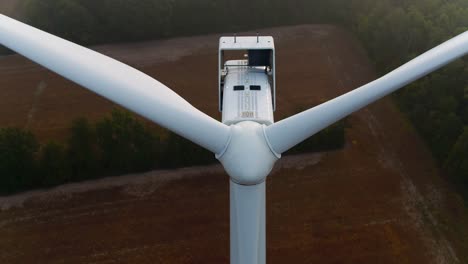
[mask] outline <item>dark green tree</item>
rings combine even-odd
[[[190,166],[211,164],[216,162],[214,155],[209,151],[171,132],[165,142],[164,153],[162,157],[162,167],[169,168],[173,168]]]
[[[114,174],[148,170],[157,166],[160,150],[160,145],[159,138],[151,130],[146,127],[129,112],[115,109],[112,113],[110,118],[106,118],[96,124],[97,141],[100,151],[100,162],[104,169],[110,174]]]
[[[93,128],[85,118],[81,118],[73,121],[71,128],[71,134],[67,144],[67,159],[69,160],[70,172],[70,178],[75,181],[90,179],[96,177],[99,168],[97,160],[96,137],[95,132]]]
[[[70,175],[69,162],[66,157],[66,151],[64,146],[55,142],[50,142],[41,147],[39,162],[39,171],[41,182],[43,186],[53,186],[65,183],[70,180]]]
[[[37,180],[36,176],[36,166],[35,157],[37,153],[39,145],[37,141],[31,132],[16,128],[0,128],[0,193],[9,193],[23,190],[35,185]]]
[[[468,185],[468,127],[465,127],[463,132],[458,138],[447,159],[444,164],[444,168],[448,171],[451,178],[455,183],[460,183]]]
[[[95,43],[101,40],[99,34],[99,26],[94,16],[77,0],[43,0],[39,1],[35,0],[27,0],[24,5],[27,21],[39,28],[52,33],[69,40],[83,44],[90,44]]]

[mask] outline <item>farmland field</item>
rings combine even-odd
[[[468,218],[462,201],[444,180],[428,150],[390,99],[386,98],[352,115],[348,121],[346,148],[337,151],[286,157],[278,163],[267,182],[267,263],[466,263],[467,246],[465,241]],[[157,171],[62,186],[50,190],[36,191],[0,198],[0,263],[229,263],[229,190],[227,176],[219,165],[166,171]],[[276,41],[278,83],[277,120],[351,90],[375,78],[373,68],[359,43],[347,32],[328,24],[262,29],[261,34],[271,34]],[[0,126],[17,126],[30,128],[42,140],[66,138],[71,119],[82,116],[95,120],[109,113],[115,105],[18,56],[0,57]],[[217,100],[217,35],[210,35],[131,44],[97,46],[93,48],[129,64],[160,80],[201,110],[219,119]]]
[[[2,0],[0,3],[0,13],[7,15],[16,15],[16,9],[17,5],[21,2],[18,0]]]

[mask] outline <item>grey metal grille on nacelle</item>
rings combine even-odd
[[[259,91],[261,90],[261,86],[259,85],[250,85],[250,90]]]

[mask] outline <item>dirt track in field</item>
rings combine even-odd
[[[388,98],[350,116],[347,132],[347,145],[342,151],[287,157],[278,163],[267,183],[267,257],[269,263],[463,263],[466,247],[462,242],[467,217],[463,204],[442,179],[429,152]],[[211,166],[168,171],[158,171],[63,186],[52,190],[26,193],[0,199],[0,263],[229,263],[228,181],[220,166]],[[265,34],[272,34],[276,40],[278,75],[278,110],[274,115],[279,119],[353,89],[376,77],[360,45],[346,32],[328,25],[314,25],[261,30]],[[71,118],[81,116],[96,119],[111,111],[112,104],[17,56],[0,58],[0,125],[28,126],[44,139],[65,138]],[[135,44],[101,46],[96,49],[132,65],[157,78],[203,111],[219,119],[216,84],[217,35]]]

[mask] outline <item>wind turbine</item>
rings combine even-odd
[[[275,106],[275,77],[274,46],[272,37],[224,37],[220,39],[220,66],[219,73],[220,107],[223,117],[222,123],[201,112],[160,82],[133,68],[108,57],[37,29],[0,14],[0,43],[9,48],[74,82],[135,112],[213,152],[224,167],[230,177],[230,258],[232,264],[262,264],[266,262],[265,249],[265,182],[276,161],[281,158],[281,154],[324,128],[415,80],[468,53],[468,32],[461,34],[414,59],[384,76],[359,88],[305,111],[275,123],[272,116]],[[225,50],[248,50],[248,59],[224,61],[223,56]]]

